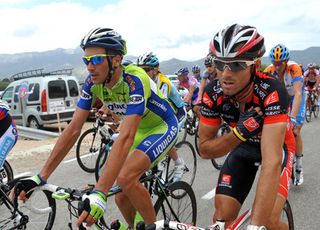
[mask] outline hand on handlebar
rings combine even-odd
[[[33,189],[37,187],[37,186],[41,186],[46,184],[46,181],[43,180],[39,174],[32,177],[28,177],[24,179],[21,179],[10,193],[10,198],[13,200],[15,193],[16,192],[18,196],[18,199],[23,201],[24,202],[28,200],[32,194],[33,193]]]
[[[106,195],[101,191],[97,190],[93,190],[89,195],[85,195],[84,200],[80,202],[79,203],[79,207],[78,211],[79,213],[79,217],[77,223],[78,228],[84,222],[88,225],[86,226],[90,226],[93,224],[102,217],[106,209],[106,205],[107,201]]]

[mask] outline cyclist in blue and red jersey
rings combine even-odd
[[[304,179],[303,174],[302,159],[303,141],[301,135],[301,130],[303,126],[305,118],[305,114],[306,102],[304,91],[304,83],[302,71],[300,66],[295,62],[290,60],[290,52],[288,48],[282,44],[278,44],[270,50],[269,55],[272,64],[267,67],[264,71],[269,73],[273,76],[277,78],[284,83],[290,97],[290,107],[289,114],[291,121],[293,124],[296,141],[296,178],[295,185],[301,185]]]
[[[2,168],[5,160],[11,149],[12,149],[16,142],[18,137],[17,132],[16,126],[12,118],[9,113],[10,108],[6,101],[0,100],[0,169]]]
[[[252,186],[260,164],[261,168],[251,215],[251,223],[246,230],[283,230],[289,227],[280,221],[280,214],[287,198],[295,148],[295,141],[288,114],[289,99],[288,94],[283,84],[279,84],[278,80],[271,76],[258,71],[260,64],[255,61],[265,53],[264,37],[260,35],[255,27],[234,24],[216,33],[210,43],[210,51],[217,71],[218,77],[206,86],[203,93],[199,131],[199,139],[200,155],[204,158],[211,159],[228,154],[220,172],[216,190],[215,201],[214,226],[228,225],[237,218],[242,205]],[[221,137],[216,137],[222,119],[231,126],[233,131]]]

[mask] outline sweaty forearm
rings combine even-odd
[[[237,138],[235,136],[232,132],[228,133],[228,134],[221,137],[216,138],[212,139],[208,139],[200,143],[200,156],[205,159],[211,159],[223,156],[225,155],[242,142]]]
[[[292,108],[290,115],[290,116],[295,117],[297,116],[299,110],[300,104],[302,101],[302,97],[301,93],[297,93],[299,94],[295,94],[293,101]]]
[[[63,132],[57,141],[50,155],[40,173],[41,177],[45,180],[47,180],[52,173],[58,166],[73,146],[77,140],[80,134],[80,132],[76,132],[71,129],[68,129]]]

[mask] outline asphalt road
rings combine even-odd
[[[292,185],[289,197],[289,201],[292,207],[294,217],[295,229],[302,230],[318,230],[320,222],[319,196],[320,186],[319,180],[320,174],[319,168],[320,156],[320,139],[318,135],[320,135],[320,118],[308,123],[306,123],[302,131],[304,143],[304,154],[303,163],[304,167],[305,181],[303,185],[298,187]],[[210,161],[198,158],[198,168],[193,188],[195,192],[197,200],[198,215],[197,226],[206,226],[212,223],[212,216],[214,211],[212,199],[209,200],[201,198],[214,188],[219,172],[213,168]],[[61,164],[48,181],[57,185],[68,187],[81,187],[88,183],[94,183],[94,175],[83,172],[74,160],[70,162]],[[67,229],[67,224],[69,217],[65,204],[62,201],[58,203],[57,215],[54,229]],[[105,217],[107,220],[122,219],[113,199],[109,199],[107,204],[108,208]],[[249,208],[254,196],[255,186],[251,192],[244,205],[243,210]],[[193,137],[189,137],[188,140],[193,143]],[[35,170],[31,173],[37,173],[39,170]],[[27,164],[25,170],[29,171]],[[38,165],[40,169],[42,165]]]

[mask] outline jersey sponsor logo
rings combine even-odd
[[[167,109],[165,105],[156,101],[157,100],[152,99],[148,101],[150,102],[150,103],[156,106],[161,109],[165,112],[167,112]]]
[[[138,94],[132,94],[134,95],[130,95],[129,102],[129,104],[139,104],[143,102],[144,100],[143,96]]]
[[[266,93],[261,90],[263,89],[260,89],[258,85],[255,84],[254,87],[255,90],[260,97],[260,98],[264,99],[266,97]]]
[[[148,147],[150,147],[152,143],[150,142],[152,141],[146,140],[143,142],[143,146],[144,145]]]
[[[126,80],[129,84],[130,91],[134,91],[135,89],[135,83],[131,76],[126,76],[125,78]]]
[[[232,179],[231,175],[225,174],[223,174],[221,179],[221,183],[220,181],[219,186],[229,187],[229,188],[233,187],[231,185],[231,179]]]
[[[279,102],[279,96],[277,92],[278,91],[275,91],[273,92],[269,95],[267,97],[264,103],[265,108],[266,107],[271,104],[278,102]]]
[[[259,127],[259,125],[254,118],[250,117],[250,118],[243,122],[243,123],[247,130],[249,130],[251,132],[255,130]]]
[[[92,96],[86,92],[87,91],[82,90],[81,99],[86,100],[91,100],[92,98]]]
[[[176,137],[178,130],[176,126],[171,126],[169,133],[164,140],[155,147],[156,148],[152,150],[154,157],[156,158],[164,152],[168,146],[169,145],[171,144],[173,139]]]
[[[15,142],[15,140],[10,137],[6,136],[2,144],[0,151],[0,163],[5,162],[3,161],[7,158],[6,157],[10,150],[13,146]]]
[[[212,108],[213,104],[212,100],[210,98],[206,92],[205,92],[202,99],[202,102],[208,106],[208,107]]]
[[[265,90],[267,90],[270,86],[270,85],[264,82],[261,82],[260,85],[260,87],[264,89]]]

